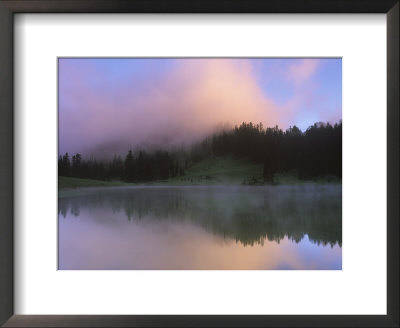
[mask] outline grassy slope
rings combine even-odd
[[[232,157],[211,157],[197,163],[185,171],[185,176],[172,178],[166,181],[155,182],[154,184],[192,185],[193,184],[209,185],[218,184],[231,184],[235,185],[248,184],[253,185],[264,184],[263,173],[263,164],[255,164],[247,160],[241,159],[236,159]],[[309,181],[299,180],[295,171],[280,173],[274,174],[274,184],[295,185],[314,183],[320,184],[333,183],[341,183],[340,179],[329,177],[323,177]]]
[[[252,181],[255,179],[261,182],[262,180],[263,167],[259,164],[254,164],[246,160],[240,159],[235,159],[232,157],[211,157],[197,163],[185,171],[185,176],[172,178],[163,183],[180,185],[195,184],[209,185],[212,184],[234,184],[239,185],[246,181]]]

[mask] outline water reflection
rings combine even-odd
[[[251,269],[255,268],[274,269],[310,268],[341,269],[342,222],[341,217],[341,186],[263,186],[259,187],[151,187],[103,188],[64,192],[59,199],[59,267],[67,269],[130,269],[134,268],[149,269],[220,269]],[[202,258],[194,263],[193,257],[201,250]],[[209,260],[219,251],[223,251],[214,263]],[[259,258],[250,264],[240,257]],[[129,256],[124,254],[121,244],[126,244],[125,252],[129,249]],[[115,251],[107,255],[110,248],[120,250],[117,257]],[[107,256],[120,258],[111,264]],[[95,254],[101,252],[103,256],[94,261]],[[160,258],[155,262],[148,258]],[[225,261],[231,257],[232,261]]]

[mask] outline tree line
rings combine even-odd
[[[326,123],[316,123],[303,132],[296,126],[291,127],[284,131],[277,126],[265,129],[261,123],[257,124],[243,122],[240,126],[209,136],[202,141],[193,145],[189,149],[177,151],[158,150],[153,152],[142,150],[135,151],[129,150],[125,157],[117,156],[108,161],[99,161],[94,158],[84,160],[79,152],[70,158],[68,153],[59,156],[58,163],[59,176],[63,176],[102,180],[111,180],[115,179],[128,182],[143,182],[161,180],[184,175],[186,169],[195,163],[210,156],[221,156],[232,155],[238,158],[245,158],[257,163],[263,164],[263,174],[265,182],[273,182],[273,174],[291,171],[296,173],[300,179],[310,179],[323,176],[334,176],[338,178],[342,178],[342,121],[333,125]]]
[[[303,132],[296,126],[291,127],[284,131],[276,127],[264,129],[262,123],[255,125],[251,122],[242,124],[232,130],[215,135],[205,143],[205,147],[211,148],[212,153],[218,155],[232,154],[240,158],[247,158],[257,163],[263,163],[263,175],[265,181],[272,182],[274,174],[295,171],[300,179],[309,179],[328,175],[342,178],[342,121],[333,125],[326,123],[316,123]]]
[[[129,182],[141,182],[163,180],[180,175],[184,175],[184,162],[177,156],[173,153],[161,150],[153,152],[148,152],[141,150],[135,153],[129,150],[124,160],[120,156],[116,156],[110,161],[99,161],[94,158],[83,160],[80,153],[73,155],[71,160],[68,152],[58,158],[58,168],[60,176],[110,181],[111,180],[119,180]]]

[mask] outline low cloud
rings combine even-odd
[[[297,59],[289,61],[283,65],[278,63],[275,71],[264,70],[262,65],[275,65],[273,61],[244,59],[180,59],[168,60],[139,59],[125,60],[61,59],[59,66],[59,152],[80,153],[85,156],[108,157],[117,154],[125,154],[128,150],[140,147],[153,148],[161,148],[188,145],[224,128],[238,125],[245,121],[255,123],[262,122],[265,127],[279,125],[282,129],[298,123],[304,129],[318,120],[335,122],[341,118],[341,96],[336,85],[318,75],[325,66],[329,59]],[[264,72],[268,72],[270,78],[265,79]],[[270,95],[271,85],[275,88]]]
[[[198,140],[224,126],[232,126],[245,121],[261,122],[269,126],[281,123],[279,109],[272,100],[266,97],[256,80],[251,63],[245,60],[207,59],[180,60],[169,70],[161,74],[151,74],[146,78],[137,78],[135,74],[119,79],[112,79],[104,72],[99,72],[90,65],[81,66],[73,65],[73,61],[60,62],[60,90],[59,113],[60,152],[80,152],[86,155],[112,155],[116,153],[124,153],[130,148],[141,146],[151,146],[160,147],[188,144]]]

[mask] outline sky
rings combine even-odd
[[[188,145],[224,128],[234,127],[244,122],[263,123],[264,127],[280,126],[283,130],[295,125],[304,131],[316,122],[337,123],[342,117],[342,64],[340,58],[196,58],[59,58],[58,72],[59,154],[80,152],[84,156],[106,157],[126,153],[129,149],[146,148],[161,148]]]

